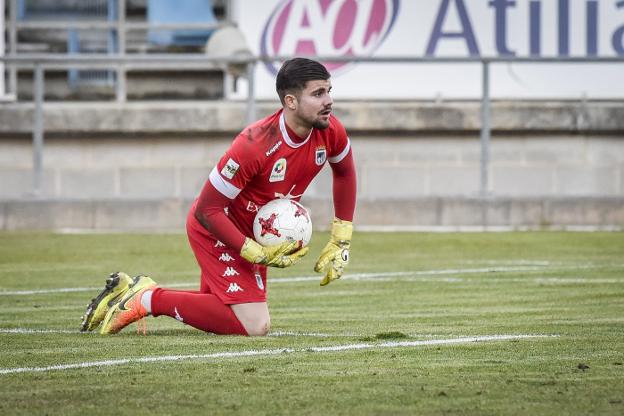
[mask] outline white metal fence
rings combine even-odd
[[[34,77],[33,88],[34,114],[32,136],[33,140],[33,195],[40,195],[42,183],[44,136],[45,127],[43,118],[44,100],[44,74],[46,70],[75,68],[98,69],[115,67],[120,71],[131,69],[156,69],[175,68],[189,71],[201,70],[234,64],[247,66],[248,89],[247,94],[247,122],[253,122],[256,116],[254,85],[255,69],[259,62],[270,61],[282,61],[291,57],[258,57],[210,56],[197,54],[179,55],[86,55],[78,56],[55,54],[49,55],[15,56],[11,55],[0,58],[0,63],[4,63],[14,70],[21,68],[32,68]],[[313,58],[323,62],[358,62],[371,64],[380,63],[424,64],[433,63],[474,63],[482,66],[481,122],[480,143],[481,147],[480,170],[480,197],[488,197],[490,153],[490,84],[489,71],[492,64],[508,62],[523,63],[546,62],[624,64],[624,57],[595,58],[591,59],[585,58],[444,58],[417,58],[404,56],[388,57],[328,57],[318,56]]]

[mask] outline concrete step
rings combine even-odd
[[[357,224],[358,230],[444,231],[531,230],[580,230],[601,230],[620,231],[624,229],[624,207],[622,198],[505,198],[485,199],[456,197],[458,198],[426,198],[402,201],[386,201],[382,205],[376,201],[359,200]],[[78,230],[95,232],[126,231],[156,232],[161,231],[184,232],[184,223],[193,198],[170,198],[150,200],[114,199],[97,199],[87,200],[31,199],[0,201],[0,230]],[[316,230],[326,230],[333,216],[332,203],[326,199],[306,199],[301,201],[311,210],[313,223]],[[388,212],[399,212],[405,215],[388,215]]]
[[[66,30],[49,29],[45,30],[41,29],[30,29],[20,31],[18,45],[18,53],[30,53],[34,52],[57,53],[66,53],[68,37]],[[205,48],[195,46],[181,47],[177,46],[173,47],[169,47],[151,44],[148,40],[148,31],[144,29],[128,31],[126,37],[126,49],[127,53],[160,53],[164,52],[203,53]],[[81,30],[78,35],[80,40],[81,51],[95,53],[106,53],[108,50],[109,32],[105,30],[95,30],[89,31]],[[32,51],[32,45],[38,45],[38,50]]]
[[[180,99],[222,99],[224,95],[223,72],[218,70],[211,71],[175,72],[131,71],[127,72],[127,95],[129,100]],[[45,83],[45,101],[75,100],[105,100],[115,98],[115,88],[114,83],[83,83],[72,89],[68,82],[67,72],[63,71],[51,72],[46,72]],[[33,87],[33,77],[31,71],[20,71],[18,79],[18,99],[24,101],[32,101]]]

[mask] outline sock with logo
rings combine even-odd
[[[248,335],[246,331],[232,310],[230,306],[223,304],[219,298],[213,294],[201,293],[194,291],[185,291],[156,288],[151,295],[151,311],[153,316],[167,315],[184,323],[204,331],[222,335]]]
[[[153,291],[154,290],[146,290],[142,295],[141,300],[141,304],[146,310],[149,316],[152,314],[151,306],[151,302]],[[197,291],[182,291],[180,292],[191,293],[201,293],[203,292]],[[169,290],[172,291],[174,290]]]
[[[141,304],[145,309],[149,316],[151,313],[151,301],[153,290],[147,290],[142,294],[141,299]]]

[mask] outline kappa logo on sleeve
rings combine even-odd
[[[237,172],[240,166],[238,163],[231,158],[229,158],[227,162],[221,171],[221,174],[225,177],[229,179],[233,179],[233,178]]]

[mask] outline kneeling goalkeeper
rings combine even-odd
[[[186,227],[190,244],[201,269],[201,280],[199,291],[183,291],[161,288],[148,276],[138,276],[133,279],[121,272],[112,274],[105,288],[88,306],[82,325],[82,331],[91,331],[99,327],[102,334],[117,333],[128,325],[150,315],[166,315],[201,330],[217,334],[266,335],[270,327],[270,317],[266,297],[267,267],[289,267],[306,255],[309,248],[300,248],[296,242],[287,242],[274,247],[263,247],[253,240],[252,225],[258,208],[276,198],[289,198],[298,201],[310,183],[328,161],[331,167],[333,179],[334,218],[330,240],[320,254],[314,270],[323,274],[320,285],[324,286],[341,276],[348,263],[356,196],[356,176],[350,141],[342,124],[332,113],[330,74],[321,63],[303,58],[296,58],[285,62],[277,74],[276,89],[283,107],[273,114],[245,128],[235,139],[213,170],[188,215]]]

